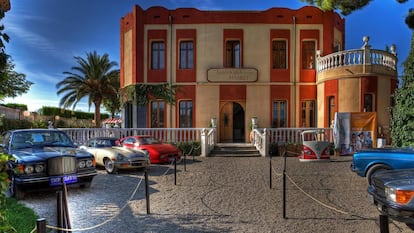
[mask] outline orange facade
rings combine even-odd
[[[376,97],[384,84],[378,85],[375,73],[353,77],[351,81],[342,83],[345,77],[337,73],[319,75],[317,67],[319,57],[343,50],[345,42],[345,20],[333,12],[324,12],[314,7],[306,7],[296,10],[275,7],[265,11],[203,11],[191,8],[169,10],[162,7],[154,7],[144,10],[138,6],[134,6],[132,11],[121,19],[121,88],[138,83],[153,85],[164,83],[178,86],[175,105],[171,106],[156,99],[143,108],[131,103],[124,109],[124,115],[128,118],[126,127],[210,127],[212,118],[217,118],[220,141],[233,142],[247,141],[252,117],[259,119],[259,127],[329,127],[330,112],[340,111],[342,106],[350,105],[342,90],[341,85],[354,87],[349,93],[357,92],[359,97],[357,104],[360,112],[364,110],[364,92]],[[373,98],[373,105],[377,106],[378,98]],[[351,83],[358,78],[358,86]],[[393,85],[391,80],[387,86]],[[391,93],[394,87],[388,89]]]

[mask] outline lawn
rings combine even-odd
[[[34,211],[33,210],[18,202],[13,198],[6,198],[7,213],[7,217],[10,224],[16,229],[18,233],[29,233],[35,228],[38,217]]]

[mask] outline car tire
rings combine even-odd
[[[113,174],[117,172],[117,168],[115,166],[114,160],[113,162],[111,159],[105,159],[104,161],[104,165],[105,169],[108,174]]]
[[[371,166],[368,170],[366,174],[366,178],[369,185],[371,185],[371,181],[372,177],[375,173],[379,171],[390,170],[391,168],[383,164],[378,164]]]
[[[20,188],[16,186],[14,176],[12,176],[10,183],[9,189],[10,197],[14,197],[16,200],[20,200],[24,199],[25,193],[25,192],[20,189]]]

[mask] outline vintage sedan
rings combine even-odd
[[[97,137],[91,139],[87,141],[86,145],[79,147],[82,149],[92,154],[96,161],[97,165],[104,166],[107,173],[111,174],[116,173],[120,169],[136,169],[148,167],[150,163],[148,152],[141,150],[133,150],[126,148],[120,146],[117,138],[111,137]]]
[[[365,177],[370,185],[371,183],[371,178],[376,172],[384,170],[405,169],[410,168],[414,168],[414,150],[411,148],[379,148],[373,149],[361,150],[353,154],[353,161],[351,165],[351,170],[361,177]]]
[[[182,157],[182,153],[180,149],[173,145],[167,143],[163,143],[151,136],[147,135],[138,135],[134,136],[130,136],[119,139],[122,146],[127,148],[144,150],[149,152],[150,158],[151,163],[171,163],[175,159],[177,163],[181,161]]]
[[[406,223],[406,225],[412,229],[414,229],[414,169],[397,169],[395,170],[383,171],[375,173],[372,177],[371,185],[368,188],[368,196],[371,203],[375,205],[380,212],[380,213],[388,216],[394,220]]]
[[[95,160],[91,154],[81,150],[76,147],[67,134],[62,131],[54,129],[22,129],[4,132],[0,146],[1,152],[10,156],[8,163],[8,177],[10,181],[10,194],[18,199],[24,198],[25,193],[30,191],[44,189],[59,189],[64,183],[68,185],[79,185],[82,187],[90,187],[92,180],[97,173],[95,165]]]

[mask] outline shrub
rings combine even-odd
[[[5,192],[8,188],[9,186],[8,181],[7,166],[8,156],[4,154],[0,154],[0,232],[5,232],[12,233],[17,232],[10,224],[7,218],[7,208]]]
[[[178,148],[185,154],[189,156],[197,156],[201,155],[201,143],[197,141],[193,141],[195,142],[179,142],[177,145]]]

